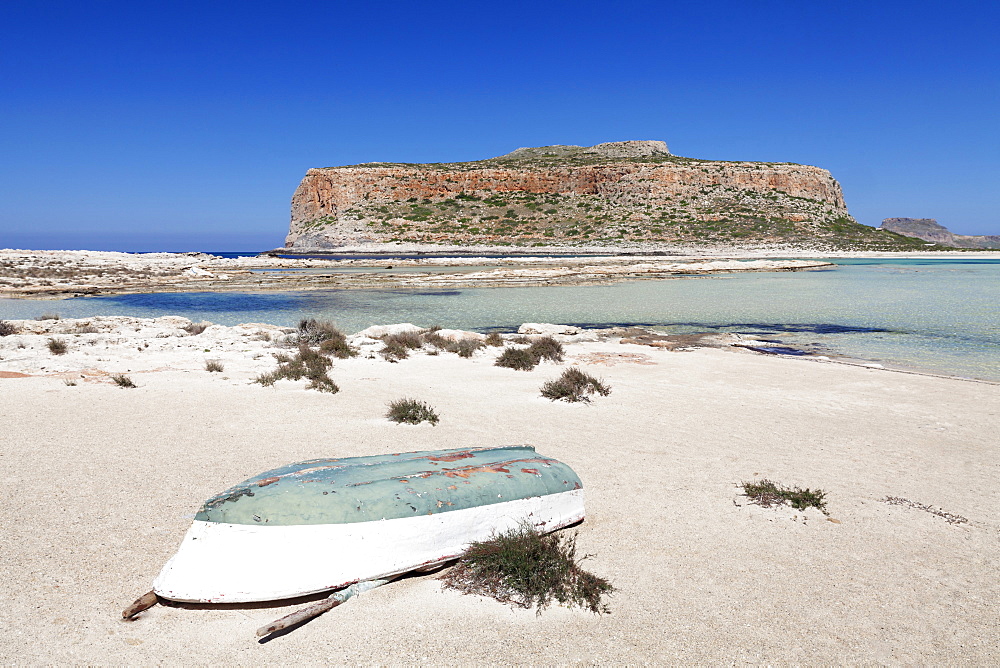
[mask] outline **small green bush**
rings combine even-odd
[[[131,379],[127,376],[123,374],[113,374],[111,377],[112,381],[119,387],[125,389],[129,389],[137,387]]]
[[[563,361],[564,351],[562,344],[550,336],[545,336],[532,342],[528,349],[530,353],[540,360],[545,359],[557,363]]]
[[[47,345],[51,353],[55,355],[62,355],[68,352],[68,345],[64,340],[55,338],[49,338]]]
[[[787,488],[767,479],[763,479],[757,482],[742,482],[741,486],[745,494],[752,503],[765,507],[779,506],[787,503],[797,510],[804,510],[810,507],[814,507],[826,514],[825,492],[821,490],[802,489],[797,487]]]
[[[211,372],[223,372],[224,368],[223,364],[217,360],[207,360],[205,366],[206,371]]]
[[[537,607],[538,614],[554,600],[561,604],[581,607],[596,613],[608,613],[609,609],[603,598],[616,590],[607,580],[581,569],[576,556],[576,535],[541,534],[526,524],[483,541],[472,543],[455,566],[441,577],[445,586],[469,594],[489,596],[501,602],[524,608]]]
[[[571,402],[589,402],[592,394],[596,393],[602,396],[610,395],[611,387],[576,367],[565,369],[559,378],[544,383],[541,389],[541,395],[553,401],[560,400]]]
[[[511,347],[507,347],[498,357],[495,362],[495,366],[510,368],[518,370],[532,370],[537,365],[538,360],[529,350]]]
[[[399,423],[416,424],[426,421],[435,426],[439,421],[439,417],[432,407],[424,402],[413,399],[404,398],[390,403],[386,415],[389,420]]]
[[[13,335],[18,333],[19,329],[13,324],[9,322],[4,320],[0,320],[0,337],[5,336]]]

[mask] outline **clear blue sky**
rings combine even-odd
[[[932,217],[960,234],[1000,234],[1000,6],[991,2],[774,2],[769,0],[710,2],[277,2],[199,0],[195,2],[5,1],[0,11],[0,246],[130,250],[257,250],[280,246],[287,231],[289,200],[306,168],[372,161],[429,162],[487,158],[525,145],[587,144],[626,139],[664,139],[678,155],[702,158],[801,162],[826,167],[842,183],[851,212],[861,222],[876,226],[885,216]]]

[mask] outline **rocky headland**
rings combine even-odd
[[[959,235],[953,233],[933,219],[895,218],[888,218],[883,220],[879,229],[906,236],[920,239],[926,242],[949,247],[983,249],[1000,249],[1000,235]]]
[[[623,141],[591,146],[551,146],[519,149],[500,157],[470,162],[421,164],[377,163],[309,169],[292,197],[291,222],[285,248],[295,252],[359,245],[394,243],[523,246],[579,246],[596,245],[657,247],[694,244],[737,245],[749,243],[818,243],[826,248],[901,250],[923,247],[919,242],[857,223],[848,212],[840,185],[826,169],[798,164],[700,160],[673,155],[663,141]]]

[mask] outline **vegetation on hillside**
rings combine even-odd
[[[768,194],[733,187],[713,186],[699,189],[695,195],[666,197],[661,200],[527,192],[465,193],[438,200],[412,198],[398,202],[377,202],[346,209],[344,219],[362,223],[386,241],[425,243],[450,243],[527,245],[644,242],[713,243],[760,242],[789,243],[821,240],[833,246],[845,245],[892,249],[925,249],[926,242],[862,225],[827,202],[792,196],[778,189]],[[318,230],[336,222],[328,216],[304,225],[305,230]]]
[[[483,190],[452,192],[429,198],[378,196],[334,214],[295,223],[301,233],[320,233],[334,225],[367,230],[373,239],[385,242],[509,245],[513,246],[572,245],[681,244],[818,243],[832,249],[908,250],[929,248],[924,241],[859,224],[841,208],[828,201],[796,196],[779,189],[762,192],[757,188],[718,184],[678,186],[679,193],[667,195],[651,190],[647,195],[633,192],[589,194]],[[585,147],[552,146],[519,150],[505,156],[472,162],[415,164],[373,163],[328,169],[388,167],[447,172],[509,168],[524,171],[561,170],[591,165],[639,164],[644,165],[669,164],[687,167],[705,181],[726,181],[732,170],[752,172],[790,163],[727,162],[693,159],[659,152],[648,156],[608,157]]]

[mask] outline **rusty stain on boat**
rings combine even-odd
[[[474,456],[471,451],[466,450],[449,455],[437,456],[429,456],[425,458],[434,462],[440,462],[442,461],[447,462],[456,461],[461,459],[473,457]]]

